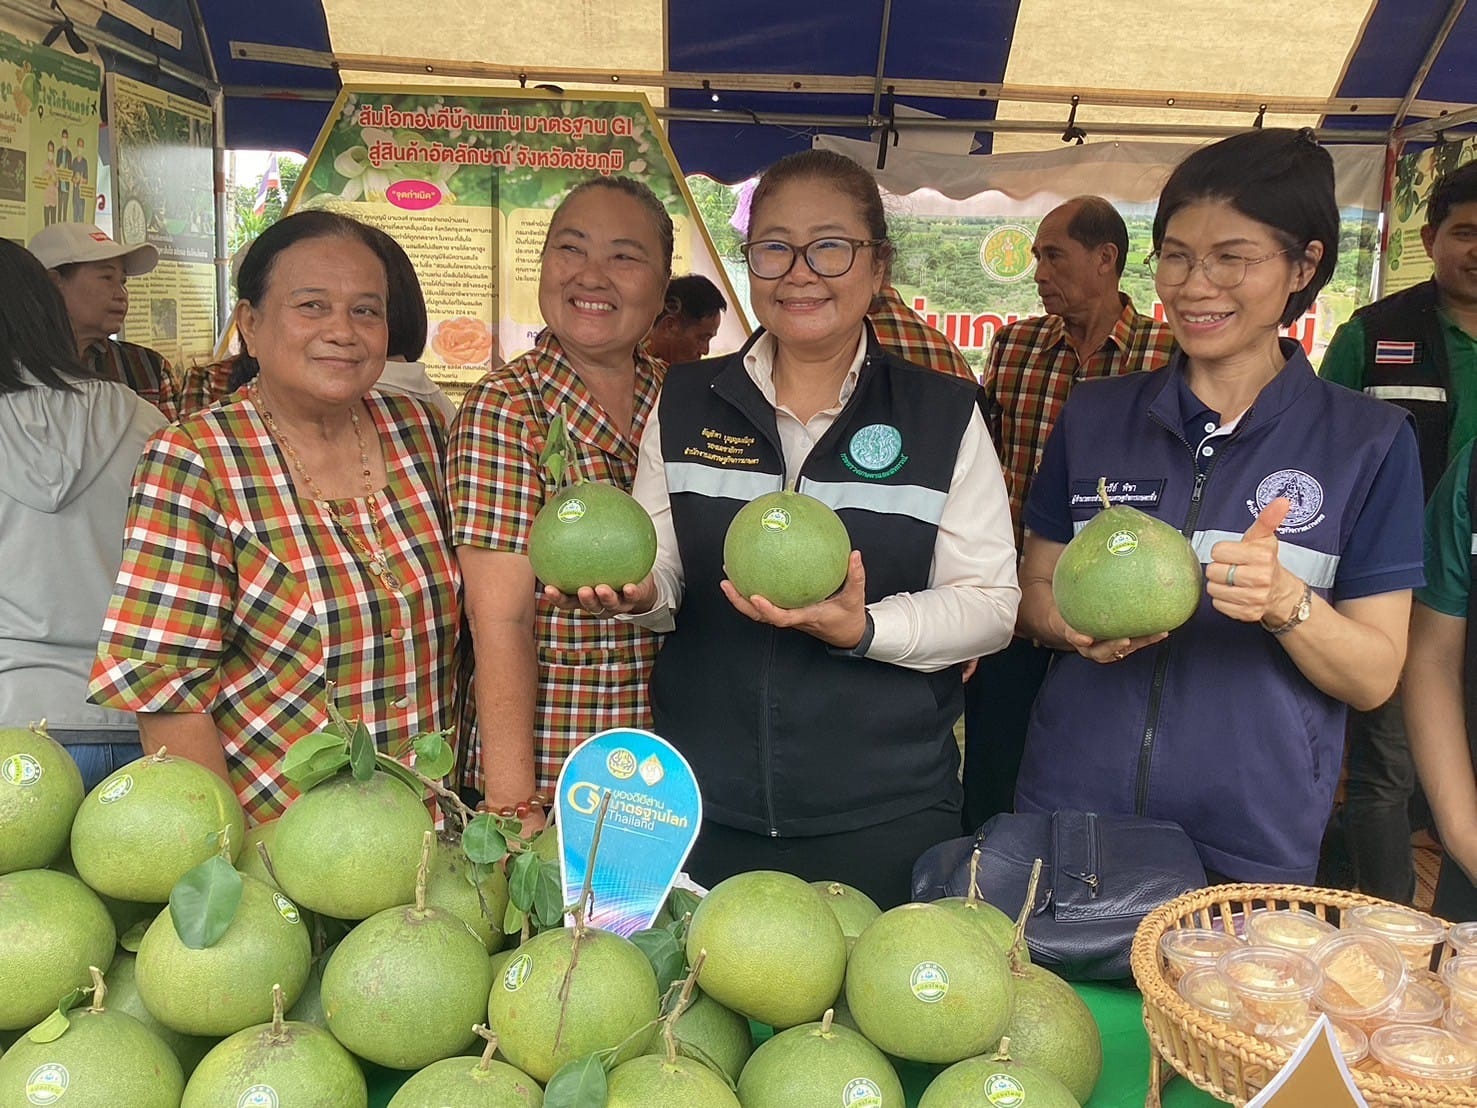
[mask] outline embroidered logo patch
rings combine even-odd
[[[1255,500],[1247,505],[1253,516],[1259,515],[1271,502],[1279,498],[1287,498],[1291,503],[1291,508],[1278,532],[1294,533],[1309,530],[1324,519],[1321,510],[1325,494],[1320,483],[1305,471],[1294,469],[1283,469],[1268,475],[1257,486]]]
[[[871,424],[854,432],[841,456],[844,465],[854,474],[869,479],[883,479],[896,473],[908,462],[908,456],[902,453],[902,434],[897,428],[886,424]]]

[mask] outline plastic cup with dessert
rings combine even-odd
[[[1344,914],[1345,929],[1374,932],[1393,942],[1400,950],[1408,966],[1413,969],[1429,969],[1434,948],[1446,939],[1446,925],[1426,914],[1392,904],[1370,904],[1356,906]]]
[[[1265,1038],[1292,1033],[1308,1024],[1316,993],[1322,982],[1322,970],[1306,955],[1276,947],[1248,946],[1223,954],[1215,965],[1231,993],[1231,1018],[1233,1023],[1253,1034]]]
[[[1446,1029],[1426,1026],[1402,1024],[1379,1028],[1370,1038],[1370,1053],[1392,1075],[1414,1081],[1448,1084],[1469,1083],[1477,1074],[1477,1046],[1463,1041]]]
[[[1221,955],[1244,945],[1237,938],[1222,931],[1196,928],[1184,928],[1167,931],[1160,938],[1159,947],[1165,961],[1165,977],[1170,984],[1177,984],[1181,977],[1192,969],[1204,966],[1213,966]]]
[[[1310,955],[1322,971],[1322,981],[1315,995],[1318,1007],[1332,1017],[1361,1024],[1389,1008],[1397,1001],[1406,985],[1407,968],[1401,951],[1389,940],[1375,933],[1362,931],[1347,931],[1334,934],[1315,947]]]

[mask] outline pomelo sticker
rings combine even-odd
[[[621,780],[627,780],[634,776],[637,771],[636,757],[626,748],[617,748],[611,752],[607,759],[607,768],[611,775]]]
[[[888,469],[902,454],[902,434],[897,428],[886,424],[872,424],[861,428],[853,434],[848,444],[848,453],[857,466],[864,470],[874,473]]]
[[[503,985],[506,991],[515,992],[525,984],[531,973],[532,967],[532,958],[525,953],[518,956],[509,963],[504,972],[503,979]]]
[[[301,918],[299,910],[289,899],[279,893],[273,893],[273,901],[280,915],[288,922],[294,924],[299,923]]]
[[[241,1094],[236,1103],[236,1108],[279,1108],[280,1104],[278,1094],[271,1086],[259,1084],[251,1087]]]
[[[1136,533],[1126,530],[1120,530],[1112,534],[1107,542],[1107,548],[1110,554],[1117,556],[1125,556],[1133,553],[1137,548],[1139,544]]]
[[[848,1082],[842,1093],[842,1108],[882,1108],[883,1103],[881,1093],[877,1085],[867,1078],[855,1078]]]
[[[946,971],[937,962],[925,961],[915,966],[910,976],[910,987],[913,994],[920,1001],[931,1004],[940,1001],[947,995],[949,987],[949,979]]]
[[[779,532],[787,530],[790,526],[791,520],[789,512],[782,508],[771,508],[762,515],[759,522],[760,529],[771,532]]]
[[[587,508],[582,500],[575,498],[566,501],[559,506],[556,513],[556,517],[560,522],[569,523],[578,521],[586,514]]]
[[[126,797],[132,790],[134,782],[131,774],[125,773],[112,780],[99,795],[99,801],[103,804],[111,804]]]
[[[1026,1102],[1026,1092],[1022,1084],[1010,1074],[997,1073],[985,1078],[984,1091],[988,1103],[996,1108],[1018,1108]]]
[[[42,1106],[55,1104],[63,1097],[69,1085],[69,1074],[64,1065],[51,1063],[39,1066],[28,1077],[25,1087],[26,1096],[29,1104]]]
[[[12,785],[19,787],[29,787],[39,782],[43,773],[41,765],[32,755],[20,753],[6,758],[0,765],[0,778]]]

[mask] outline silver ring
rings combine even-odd
[[[1113,656],[1116,661],[1122,661],[1126,656],[1125,652],[1121,650],[1118,650],[1114,652]]]
[[[1234,564],[1229,567],[1226,582],[1227,586],[1234,587],[1235,585],[1235,574],[1238,566]]]

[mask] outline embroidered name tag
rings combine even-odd
[[[1166,481],[1162,479],[1119,479],[1106,481],[1106,490],[1110,502],[1114,504],[1125,504],[1147,512],[1158,508]],[[1087,480],[1076,480],[1072,482],[1070,504],[1073,509],[1088,508],[1101,508],[1101,502],[1097,489],[1097,479]]]

